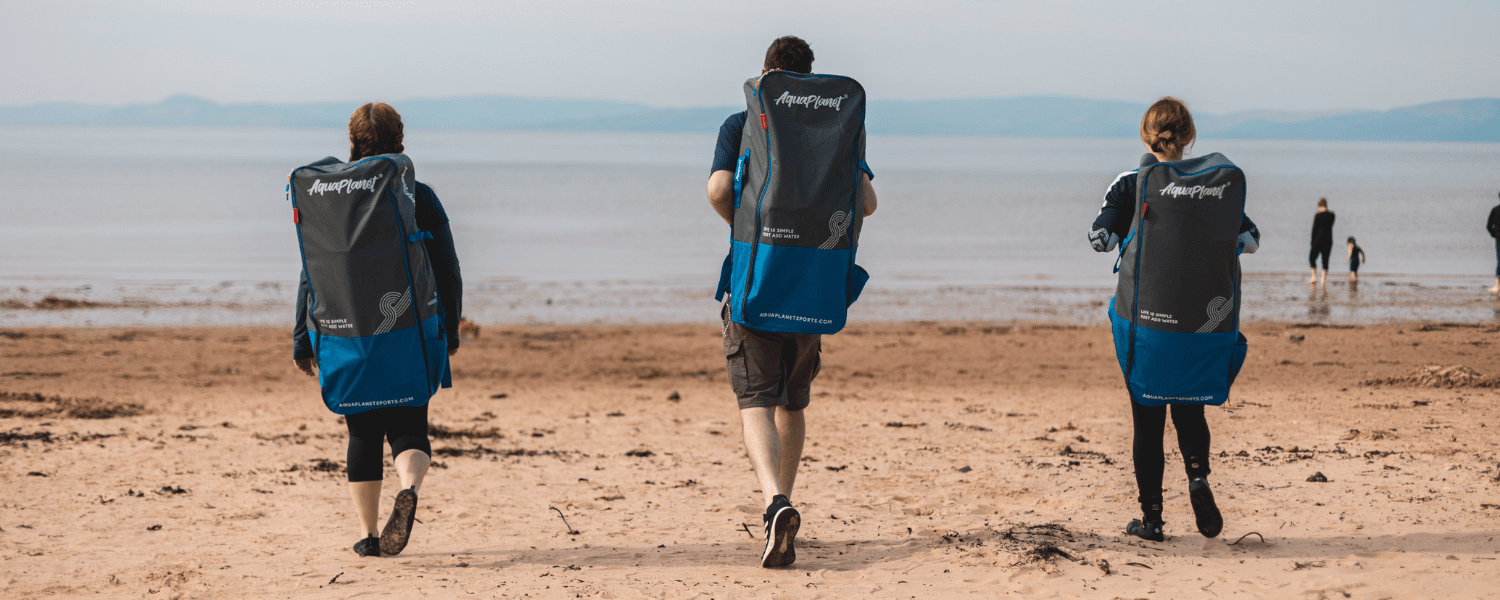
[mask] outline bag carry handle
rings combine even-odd
[[[751,149],[746,149],[743,154],[738,158],[734,179],[734,208],[738,209],[741,203],[741,199],[745,166],[751,153]]]

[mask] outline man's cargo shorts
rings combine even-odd
[[[721,312],[724,354],[726,358],[728,378],[741,409],[756,407],[783,407],[790,411],[800,411],[809,405],[811,383],[820,370],[821,335],[769,332],[753,329],[730,320],[727,302]]]

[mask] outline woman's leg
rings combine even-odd
[[[1494,286],[1488,290],[1491,293],[1500,293],[1500,238],[1496,238],[1495,242],[1497,263],[1496,274],[1496,281]]]
[[[1207,538],[1214,538],[1222,532],[1223,517],[1217,506],[1210,486],[1206,479],[1209,472],[1210,436],[1202,405],[1173,405],[1172,416],[1189,481],[1188,492],[1198,531]]]
[[[418,497],[416,491],[420,486],[430,463],[431,448],[428,436],[427,405],[416,407],[393,407],[389,409],[386,427],[395,466],[401,481],[402,488],[396,496],[391,514],[380,536],[380,550],[387,556],[397,555],[405,548],[411,537]]]
[[[384,433],[378,413],[381,409],[346,416],[345,420],[350,436],[346,459],[349,487],[361,529],[361,538],[377,535],[376,523],[383,468],[382,464]]]
[[[1202,478],[1210,474],[1209,459],[1211,436],[1206,422],[1203,405],[1173,405],[1171,409],[1173,424],[1177,431],[1178,443],[1189,479]]]
[[[1144,515],[1143,522],[1162,523],[1162,483],[1164,464],[1163,439],[1167,408],[1144,406],[1132,401],[1131,406],[1134,426],[1133,459],[1141,507]]]
[[[387,431],[396,470],[401,480],[401,489],[419,489],[431,462],[431,447],[428,435],[428,405],[416,407],[395,407],[387,410],[393,411],[388,422]]]
[[[1332,245],[1330,240],[1329,245],[1318,249],[1321,259],[1321,266],[1322,270],[1319,279],[1319,286],[1326,286],[1326,279],[1330,263]]]
[[[1317,267],[1318,247],[1312,246],[1310,250],[1309,261],[1311,276],[1309,283],[1312,284],[1316,284],[1317,280]]]

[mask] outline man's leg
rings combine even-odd
[[[805,436],[805,426],[804,411],[789,411],[784,407],[776,409],[776,427],[780,444],[780,455],[778,475],[779,492],[789,498],[792,494],[800,464]]]
[[[763,493],[763,504],[769,508],[777,495],[790,496],[794,487],[805,437],[805,422],[802,411],[789,411],[782,407],[753,407],[740,410],[746,448]]]
[[[783,343],[783,369],[786,374],[785,392],[787,403],[777,410],[775,418],[780,444],[779,476],[778,481],[781,494],[791,497],[800,465],[805,437],[805,423],[804,410],[810,405],[811,385],[821,368],[821,335],[796,334],[788,336]]]
[[[749,407],[740,410],[745,446],[763,494],[763,504],[769,508],[776,495],[784,495],[781,482],[786,480],[781,476],[784,463],[782,449],[782,436],[777,427],[777,413],[782,410],[778,407]],[[795,479],[795,468],[790,476]],[[800,439],[797,447],[800,455]]]

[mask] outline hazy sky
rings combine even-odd
[[[178,92],[229,102],[263,101],[384,100],[481,94],[619,99],[665,106],[738,104],[739,83],[757,72],[769,40],[786,33],[805,37],[817,53],[814,71],[850,75],[862,81],[871,97],[908,99],[1055,94],[1147,102],[1165,94],[1179,95],[1199,110],[1389,108],[1436,100],[1500,95],[1500,2],[1301,1],[1179,2],[918,0],[880,1],[553,0],[541,2],[340,2],[5,0],[0,38],[0,105],[61,101],[111,104],[154,101]]]

